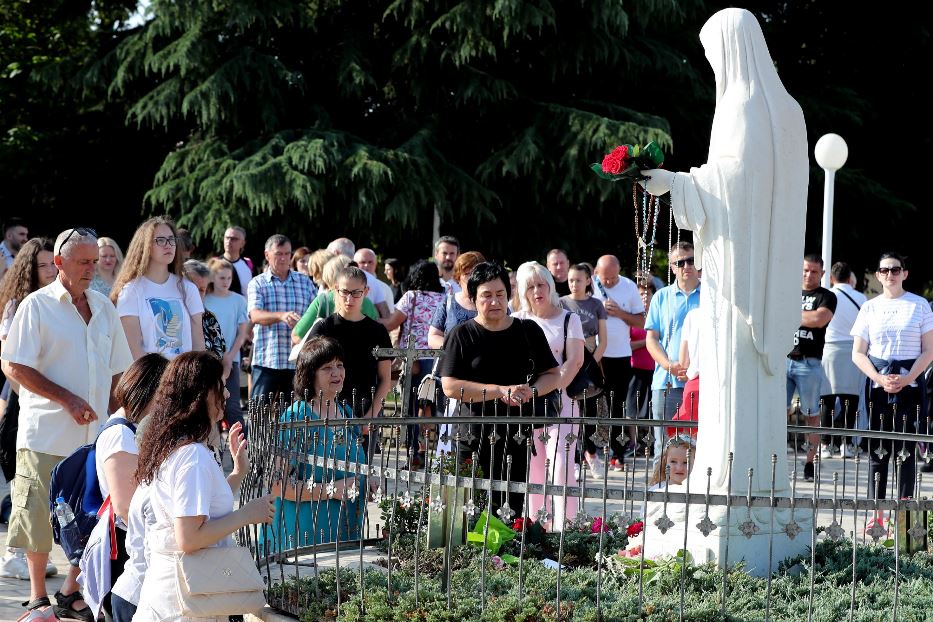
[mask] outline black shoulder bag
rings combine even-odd
[[[583,352],[583,363],[573,379],[566,389],[566,394],[570,399],[579,400],[596,397],[602,393],[605,381],[602,371],[589,350],[584,345]],[[570,311],[565,313],[563,325],[564,331],[564,339],[563,356],[565,362],[567,358],[567,340],[570,317]]]

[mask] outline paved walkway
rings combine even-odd
[[[28,600],[30,587],[29,582],[10,578],[0,578],[0,622],[13,622],[23,613],[22,602]],[[64,553],[60,547],[54,546],[51,555],[51,560],[59,568],[59,574],[54,577],[47,579],[47,587],[49,594],[53,594],[61,588],[68,565]],[[5,546],[7,529],[5,524],[0,524],[0,544],[5,552]],[[9,485],[0,478],[0,500],[9,493]]]

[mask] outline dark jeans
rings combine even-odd
[[[897,404],[888,404],[888,394],[881,388],[872,388],[869,397],[869,429],[876,430],[912,433],[927,433],[927,414],[923,412],[917,413],[920,402],[920,393],[918,387],[906,387],[897,394]],[[865,438],[862,442],[863,449],[867,450],[870,461],[868,485],[868,498],[874,498],[875,490],[875,476],[878,475],[878,499],[885,499],[889,472],[889,463],[903,448],[909,455],[901,465],[899,486],[897,492],[899,498],[907,498],[913,496],[916,467],[915,442],[873,439]],[[884,449],[883,456],[879,457],[877,451],[879,444]]]
[[[116,594],[112,594],[111,609],[111,616],[115,622],[131,622],[137,610],[137,606],[123,599]]]
[[[123,572],[126,562],[129,558],[126,548],[126,540],[127,532],[121,528],[116,528],[117,559],[110,561],[111,567],[111,588]],[[115,618],[113,607],[113,601],[119,598],[108,591],[102,602],[102,607],[110,613],[111,617]]]
[[[238,422],[242,424],[244,435],[247,432],[246,425],[240,403],[240,369],[238,364],[233,366],[226,382],[226,388],[230,395],[225,404],[225,414],[224,418],[227,424],[228,429]]]
[[[857,395],[845,394],[832,394],[821,396],[821,427],[826,428],[840,427],[854,429],[857,423],[859,399]],[[840,445],[845,443],[846,437],[824,435],[820,441],[825,445],[833,444]],[[836,405],[837,398],[840,406],[837,410]]]
[[[632,370],[629,357],[621,357],[615,358],[603,357],[601,362],[605,378],[604,396],[609,400],[610,418],[621,418],[625,415],[623,406],[626,400],[632,375]],[[621,460],[624,454],[625,446],[618,440],[625,432],[623,425],[613,425],[610,434],[610,447],[615,457]]]
[[[250,398],[255,399],[261,396],[268,400],[270,393],[277,401],[281,393],[286,403],[290,403],[295,371],[290,369],[276,369],[252,365],[253,390]]]

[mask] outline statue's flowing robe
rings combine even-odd
[[[771,485],[771,453],[778,454],[776,484],[779,491],[787,488],[785,359],[800,321],[801,268],[803,255],[809,167],[806,130],[802,111],[780,82],[756,19],[741,9],[726,9],[715,14],[701,30],[700,39],[716,76],[717,98],[707,164],[676,175],[670,193],[677,226],[693,231],[698,264],[702,269],[701,308],[703,312],[700,352],[699,445],[690,484],[693,492],[705,491],[707,466],[712,468],[712,490],[724,492],[727,486],[727,454],[734,452],[733,494],[744,494],[747,488],[747,468],[754,468],[753,490],[768,491]]]

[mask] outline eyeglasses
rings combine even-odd
[[[360,289],[350,290],[344,289],[340,289],[336,291],[338,295],[343,298],[351,297],[357,299],[361,298],[365,294],[364,290]]]
[[[693,447],[697,446],[696,445],[696,441],[694,437],[688,434],[679,434],[672,437],[667,441],[665,445],[665,449],[669,448],[674,445],[683,444],[688,444]]]
[[[80,236],[92,236],[96,238],[97,234],[94,229],[83,227],[75,227],[77,228],[72,228],[68,235],[58,246],[55,254],[59,254],[62,248],[64,248],[70,238],[76,234]]]
[[[693,266],[695,265],[695,257],[689,257],[671,262],[677,267],[682,268],[686,265]]]
[[[896,266],[894,267],[879,267],[877,271],[882,275],[886,275],[890,273],[895,276],[901,274],[904,268],[900,266]]]
[[[160,247],[167,247],[165,246],[176,247],[176,237],[172,236],[166,237],[161,236],[153,238],[153,242]]]

